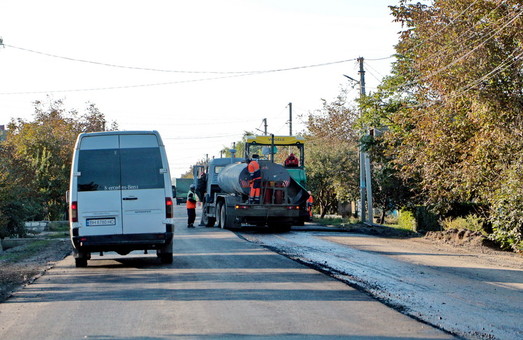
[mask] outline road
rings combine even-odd
[[[438,243],[424,238],[386,238],[315,226],[305,226],[283,234],[262,233],[258,231],[243,232],[242,237],[256,243],[261,244],[298,261],[309,264],[376,297],[406,314],[468,339],[523,339],[523,258],[517,254],[492,250],[482,247],[460,247],[455,244]]]
[[[184,207],[176,207],[175,259],[173,265],[161,265],[154,254],[132,254],[124,257],[111,253],[93,256],[87,268],[75,268],[73,258],[68,256],[32,284],[21,290],[0,306],[0,339],[134,339],[253,338],[333,339],[341,337],[355,339],[383,338],[388,339],[444,339],[452,336],[406,316],[341,282],[256,244],[248,242],[230,231],[204,227],[186,229]]]

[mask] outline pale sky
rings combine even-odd
[[[390,72],[391,56],[398,38],[399,24],[393,23],[388,6],[398,4],[396,0],[142,0],[1,0],[0,5],[0,34],[6,48],[0,48],[0,125],[6,124],[13,118],[33,119],[33,101],[46,101],[47,95],[54,99],[64,99],[68,109],[84,110],[88,101],[94,103],[109,121],[117,121],[121,130],[158,130],[166,145],[172,177],[177,177],[206,155],[219,157],[219,150],[240,139],[244,132],[263,128],[262,120],[267,117],[269,134],[284,135],[289,133],[289,102],[293,102],[293,134],[304,129],[303,119],[308,113],[321,108],[321,98],[332,101],[348,83],[343,73],[358,79],[357,57],[365,58],[367,92],[373,91],[381,78]],[[357,86],[350,94],[353,99],[358,95]]]

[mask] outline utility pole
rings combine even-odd
[[[362,222],[373,223],[373,200],[372,191],[371,174],[370,159],[368,155],[364,150],[362,144],[360,144],[359,160],[360,168],[360,202],[361,202],[359,214]],[[359,71],[360,79],[359,81],[349,76],[343,75],[354,82],[359,84],[360,88],[360,98],[366,97],[365,83],[364,58],[361,57],[357,59],[360,67]],[[363,112],[360,109],[360,116]]]
[[[268,127],[267,122],[267,118],[265,118],[263,119],[264,125],[264,135],[267,135],[267,129]]]
[[[292,103],[290,102],[288,106],[289,106],[289,136],[292,136]]]
[[[365,170],[363,175],[364,177],[364,184],[365,188],[362,190],[363,194],[366,190],[367,198],[366,196],[367,204],[367,222],[372,224],[374,222],[373,217],[373,197],[372,193],[371,170],[370,159],[368,153],[363,151],[362,147],[360,147],[360,164],[362,163]],[[365,82],[364,59],[363,57],[360,57],[356,60],[359,62],[360,70],[359,68],[360,82],[360,98],[366,97]],[[365,218],[364,213],[364,209],[362,209],[362,220],[366,219]],[[360,170],[360,183],[362,175]],[[362,199],[362,206],[364,205],[364,201]],[[368,131],[365,133],[368,134]]]

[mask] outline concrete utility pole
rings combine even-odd
[[[360,145],[359,161],[360,167],[360,203],[361,201],[359,215],[362,222],[373,223],[373,202],[372,191],[371,174],[370,159],[367,154],[363,149],[363,145]],[[359,73],[360,77],[359,81],[349,76],[343,75],[354,82],[359,84],[360,88],[360,98],[366,97],[365,82],[365,73],[363,65],[364,59],[365,58],[361,57],[357,59],[360,67]],[[360,116],[362,113],[360,110]]]
[[[288,106],[289,106],[289,136],[292,136],[292,103],[290,102]]]
[[[373,198],[372,193],[371,170],[370,159],[368,153],[361,150],[360,153],[360,162],[362,162],[365,170],[364,176],[364,184],[366,192],[367,196],[367,222],[372,224],[374,222],[373,217]],[[356,60],[359,62],[360,68],[359,72],[360,76],[360,98],[366,97],[365,82],[364,59],[363,57],[360,57]],[[365,218],[363,208],[362,210],[362,220],[366,219]],[[364,201],[362,199],[362,206],[364,205]],[[360,170],[360,176],[362,175]],[[368,134],[368,131],[365,133]]]

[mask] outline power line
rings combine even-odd
[[[211,136],[207,136],[187,137],[165,137],[162,139],[171,140],[185,140],[204,139],[215,139],[227,137],[234,137],[240,135],[242,135],[238,133],[234,134],[220,135]]]
[[[75,62],[86,63],[101,66],[134,70],[169,73],[199,74],[223,74],[227,75],[234,74],[250,74],[265,73],[278,72],[308,68],[327,66],[356,60],[355,58],[315,64],[296,66],[286,68],[282,68],[263,70],[237,71],[208,71],[186,70],[161,69],[146,67],[132,66],[120,65],[75,58],[57,55],[16,46],[5,44],[5,46],[24,51],[42,55],[49,57],[57,58]]]
[[[492,10],[488,13],[484,15],[479,19],[471,26],[464,32],[454,39],[454,41],[459,41],[464,47],[452,53],[456,55],[466,48],[470,47],[485,37],[488,32],[489,28],[488,26],[483,30],[487,33],[482,33],[475,40],[476,36],[472,36],[462,40],[462,37],[466,36],[472,31],[473,31],[478,24],[484,24],[486,19],[500,7],[501,7],[505,1],[501,0],[497,6]],[[421,42],[417,45],[408,50],[410,51],[418,47],[427,42],[433,41],[434,37],[437,36],[446,29],[450,27],[450,25],[447,25],[433,35],[425,42]],[[433,57],[433,58],[437,58],[447,54],[451,47],[446,45],[445,48],[439,49]],[[504,18],[503,16],[492,24],[496,23],[500,23]],[[450,23],[453,24],[454,20]]]
[[[448,28],[450,27],[450,25],[446,25],[441,28],[441,29],[436,31],[435,33],[430,36],[428,40],[419,42],[419,43],[412,47],[407,50],[407,53],[415,49],[428,42],[432,41]],[[453,17],[449,20],[450,24],[452,24],[457,21],[456,20],[467,12],[474,5],[479,1],[477,0],[476,0],[470,4],[467,8]],[[478,22],[484,19],[486,17],[481,18]],[[503,2],[503,0],[500,1]]]
[[[392,89],[398,89],[405,86],[410,86],[418,84],[431,78],[435,76],[453,66],[469,56],[470,55],[484,45],[512,23],[519,17],[523,14],[523,10],[520,11],[507,21],[497,30],[493,33],[487,37],[483,36],[484,40],[462,55],[458,58],[456,58],[451,62],[428,74],[415,80],[405,82],[396,86]],[[463,48],[455,52],[457,53],[464,52],[464,48]],[[419,104],[416,106],[422,106],[426,104]],[[479,39],[475,41],[476,43]]]
[[[100,91],[137,88],[162,86],[169,85],[192,83],[241,77],[257,75],[262,74],[282,72],[311,68],[328,66],[357,60],[353,58],[344,60],[307,65],[284,68],[266,70],[247,72],[221,72],[193,71],[171,71],[173,72],[196,73],[204,73],[221,74],[220,76],[212,77],[165,82],[145,84],[125,85],[109,87],[88,88],[80,89],[66,89],[58,90],[36,91],[4,92],[0,92],[0,95],[17,95],[40,94],[56,93],[77,92],[83,92]]]

